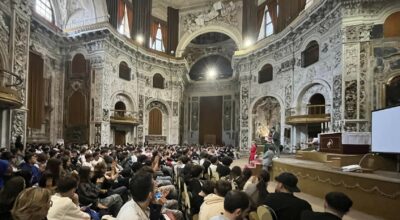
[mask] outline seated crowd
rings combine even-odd
[[[275,178],[276,188],[274,193],[269,193],[267,189],[270,175],[266,168],[254,174],[250,168],[231,167],[233,158],[237,158],[237,152],[231,147],[205,146],[201,147],[187,146],[169,146],[159,145],[142,147],[130,145],[122,146],[89,146],[85,145],[57,146],[30,145],[25,148],[18,146],[10,151],[2,151],[0,161],[0,219],[64,220],[83,219],[135,219],[144,220],[175,219],[224,220],[248,219],[250,212],[261,206],[269,207],[274,219],[341,219],[349,210],[353,203],[344,193],[332,192],[327,194],[325,200],[325,213],[312,212],[311,205],[293,194],[300,191],[297,185],[297,177],[290,173],[282,173]]]

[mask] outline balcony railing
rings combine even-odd
[[[111,110],[110,122],[112,123],[119,124],[138,124],[138,120],[137,113],[132,111],[120,110]]]
[[[22,106],[23,105],[18,86],[22,84],[23,82],[22,78],[14,73],[11,72],[3,69],[0,69],[0,108],[18,108]]]
[[[326,109],[331,105],[307,105],[302,107],[300,110],[303,110],[300,112],[306,112],[304,113],[295,113],[295,109],[291,109],[287,112],[286,123],[289,124],[308,124],[319,123],[330,122],[330,114],[326,114]]]

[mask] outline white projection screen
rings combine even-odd
[[[374,111],[372,113],[372,152],[393,153],[400,153],[400,106],[395,107]]]

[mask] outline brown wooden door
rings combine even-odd
[[[124,145],[126,140],[125,141],[126,136],[126,132],[124,131],[115,131],[115,145]]]

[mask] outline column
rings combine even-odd
[[[22,139],[22,142],[25,146],[26,140],[27,107],[27,93],[28,65],[30,25],[30,18],[31,12],[29,6],[25,4],[27,2],[13,1],[12,6],[11,31],[10,32],[10,60],[12,72],[20,76],[23,80],[22,84],[18,85],[19,93],[23,106],[18,109],[11,110],[11,114],[10,135],[11,143],[15,143],[16,138],[21,135]]]

